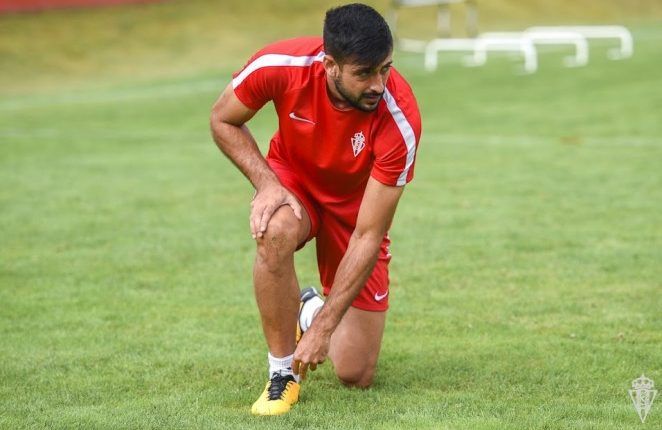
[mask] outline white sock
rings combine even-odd
[[[285,357],[280,358],[274,357],[269,351],[268,355],[269,369],[269,379],[275,373],[279,373],[284,376],[285,375],[292,375],[298,383],[299,381],[299,376],[293,374],[292,365],[293,358],[293,354]]]
[[[303,332],[307,331],[311,324],[315,316],[317,311],[323,306],[324,302],[319,296],[315,296],[305,302],[301,310],[299,322],[301,328]]]

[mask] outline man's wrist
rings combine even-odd
[[[337,325],[333,316],[324,311],[329,309],[325,309],[326,303],[321,309],[313,321],[311,328],[314,328],[318,335],[330,337],[335,330]]]
[[[270,170],[264,173],[257,178],[253,183],[255,190],[259,192],[267,188],[275,186],[279,186],[281,185],[278,179],[274,173]]]

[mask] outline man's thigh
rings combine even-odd
[[[329,355],[334,365],[335,371],[341,381],[347,385],[363,387],[371,386],[376,369],[385,325],[386,311],[380,312],[365,311],[351,306],[332,335]]]
[[[317,208],[316,208],[312,198],[302,185],[302,180],[298,175],[291,167],[284,163],[273,159],[267,159],[269,165],[275,173],[283,186],[293,194],[301,205],[308,218],[308,227],[307,235],[299,241],[297,249],[301,249],[306,243],[316,236],[320,222]]]

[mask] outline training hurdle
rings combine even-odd
[[[531,39],[522,37],[521,33],[501,32],[484,33],[473,39],[434,39],[422,45],[425,56],[424,64],[427,71],[435,71],[438,66],[438,53],[444,51],[467,52],[472,54],[463,61],[468,66],[483,66],[487,60],[487,53],[495,51],[520,53],[524,59],[524,71],[531,74],[537,70],[538,65],[536,49]],[[410,48],[417,48],[420,53],[421,45],[414,46],[412,42]]]
[[[608,57],[613,60],[618,60],[628,58],[633,55],[633,38],[629,30],[625,27],[616,25],[602,26],[539,26],[531,27],[527,30],[538,31],[569,31],[578,33],[589,39],[618,39],[620,42],[620,47],[608,50]]]
[[[481,66],[486,64],[489,52],[508,52],[520,54],[524,61],[523,70],[527,73],[535,73],[539,67],[537,45],[571,45],[574,49],[574,55],[563,58],[563,64],[567,67],[578,67],[587,65],[589,61],[589,44],[587,39],[618,39],[620,43],[619,47],[608,50],[608,57],[615,60],[627,58],[633,55],[633,39],[629,30],[623,26],[613,25],[579,26],[532,26],[523,31],[511,32],[493,32],[483,33],[475,37],[477,18],[476,0],[393,0],[390,25],[393,31],[396,46],[403,51],[424,54],[424,66],[427,71],[437,70],[439,63],[438,54],[445,51],[454,52],[466,52],[471,54],[463,60],[466,66]],[[429,40],[412,39],[397,37],[395,32],[398,10],[404,8],[437,5],[437,38]],[[467,31],[469,38],[449,38],[451,32],[450,17],[450,8],[451,4],[465,4],[467,13]]]
[[[404,38],[399,38],[395,41],[398,48],[403,51],[415,53],[423,53],[426,51],[426,47],[429,42],[423,40]]]
[[[422,41],[412,40],[407,41],[407,48],[413,52],[423,52],[425,56],[424,64],[427,71],[435,71],[438,66],[438,53],[443,51],[472,52],[474,56],[465,61],[469,65],[485,65],[488,51],[509,51],[522,53],[525,60],[524,68],[526,72],[531,73],[536,71],[538,66],[537,55],[535,45],[541,44],[550,45],[559,45],[568,44],[575,47],[575,55],[564,59],[564,64],[568,67],[584,66],[588,63],[589,55],[588,42],[584,36],[576,32],[558,30],[554,31],[533,29],[522,32],[494,32],[481,34],[477,39],[434,39],[426,43]]]
[[[434,39],[424,44],[424,66],[427,71],[433,71],[437,69],[438,65],[438,53],[442,51],[469,52],[473,52],[476,44],[476,39],[461,39]]]
[[[524,60],[523,68],[526,73],[534,73],[538,67],[537,52],[532,40],[521,36],[521,33],[509,32],[490,32],[483,33],[476,38],[472,57],[471,57],[464,63],[469,66],[481,66],[485,64],[487,60],[487,53],[495,51],[520,53]]]
[[[588,65],[589,55],[589,49],[586,37],[579,33],[574,31],[564,30],[543,30],[535,28],[529,28],[522,33],[522,37],[529,38],[536,45],[540,44],[549,45],[561,45],[568,44],[575,47],[575,55],[564,58],[564,64],[568,67],[576,67]]]

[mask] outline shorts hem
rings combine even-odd
[[[360,310],[371,312],[386,312],[389,308],[389,303],[366,303],[363,301],[358,301],[355,299],[350,305],[350,306]],[[326,298],[330,292],[330,288],[323,288],[323,293]]]

